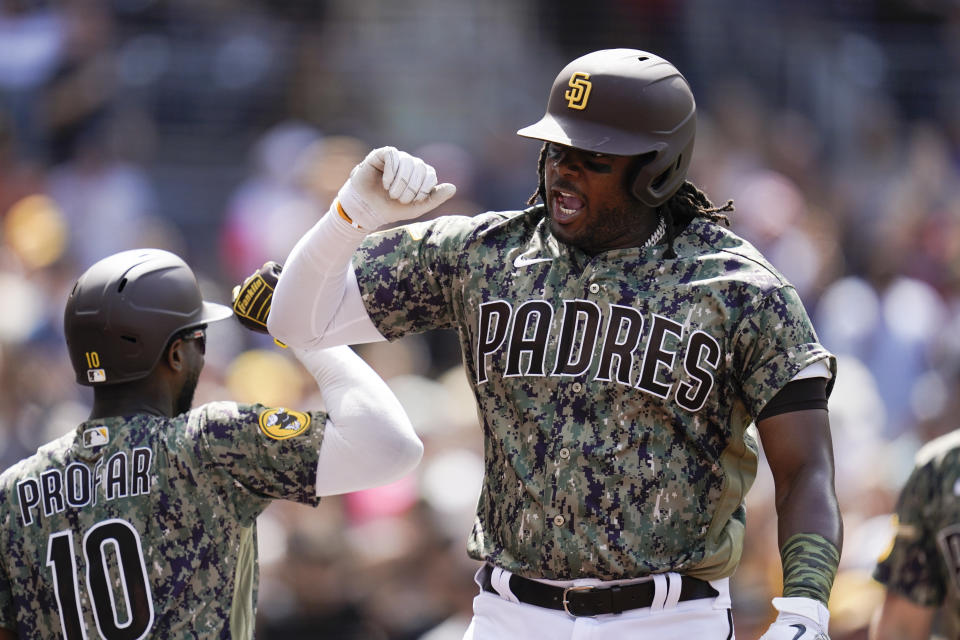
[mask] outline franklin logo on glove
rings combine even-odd
[[[267,320],[273,295],[282,267],[276,262],[268,261],[256,272],[250,276],[240,285],[234,287],[233,294],[232,307],[239,321],[247,328],[262,333],[267,333]]]

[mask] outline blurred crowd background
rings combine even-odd
[[[571,58],[594,49],[627,45],[667,56],[688,77],[699,103],[699,128],[691,178],[718,203],[734,199],[733,229],[758,245],[798,288],[826,346],[839,356],[840,373],[830,406],[846,540],[831,604],[833,640],[860,638],[882,593],[868,575],[890,539],[889,513],[919,445],[955,427],[960,385],[960,6],[955,0],[596,0],[586,3],[569,0],[111,0],[0,0],[0,469],[85,419],[92,396],[74,383],[62,337],[62,311],[68,289],[80,271],[108,253],[144,245],[173,250],[194,266],[208,298],[228,303],[231,287],[267,260],[282,258],[328,204],[350,170],[372,147],[391,144],[423,156],[460,190],[437,214],[520,208],[534,189],[537,145],[514,134],[542,114],[553,77]],[[424,461],[412,475],[389,487],[325,500],[318,509],[275,503],[260,519],[261,580],[258,637],[396,640],[459,640],[469,618],[476,566],[464,549],[482,473],[480,433],[453,333],[441,332],[357,348],[400,395],[427,447]],[[211,327],[207,363],[196,401],[231,399],[301,407],[320,406],[313,382],[287,353],[231,322]],[[771,480],[763,462],[748,500],[748,545],[732,584],[738,637],[755,638],[774,616],[768,600],[781,588]]]

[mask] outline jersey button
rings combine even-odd
[[[565,459],[565,460],[569,458],[570,454],[569,449],[565,448],[561,448],[563,449],[560,449],[559,454],[560,458]]]
[[[572,385],[572,390],[577,393],[579,393],[582,389],[582,384],[578,382],[574,382]]]
[[[596,283],[591,283],[589,287],[589,291],[594,294],[598,293],[600,289],[600,286]]]
[[[562,526],[564,523],[564,518],[562,515],[558,515],[553,518],[554,525],[558,526]]]

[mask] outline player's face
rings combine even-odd
[[[652,216],[643,215],[650,210],[632,196],[627,190],[628,174],[634,161],[633,157],[598,154],[548,142],[544,176],[551,231],[557,239],[592,253],[618,248],[640,246],[649,235]]]

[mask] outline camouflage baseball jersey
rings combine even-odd
[[[707,579],[730,576],[740,559],[744,527],[744,496],[756,476],[757,444],[746,430],[766,402],[802,368],[822,360],[834,368],[834,359],[820,344],[795,290],[747,243],[716,224],[694,219],[676,241],[677,259],[663,259],[664,246],[612,250],[592,257],[553,238],[542,205],[524,212],[490,213],[474,217],[444,217],[368,236],[354,262],[367,312],[387,339],[435,328],[456,328],[485,436],[485,476],[468,553],[524,576],[554,579],[585,577],[616,579],[672,570]]]
[[[874,577],[889,589],[920,605],[932,607],[942,607],[945,637],[960,638],[960,429],[931,441],[918,452],[914,470],[902,489],[895,509],[896,531],[890,548],[880,560],[874,572]]]
[[[48,444],[0,475],[0,626],[16,630],[21,638],[102,638],[106,640],[145,638],[252,638],[258,580],[255,520],[272,499],[284,498],[316,506],[316,466],[327,415],[223,402],[208,404],[172,419],[145,414],[85,422],[72,432]]]

